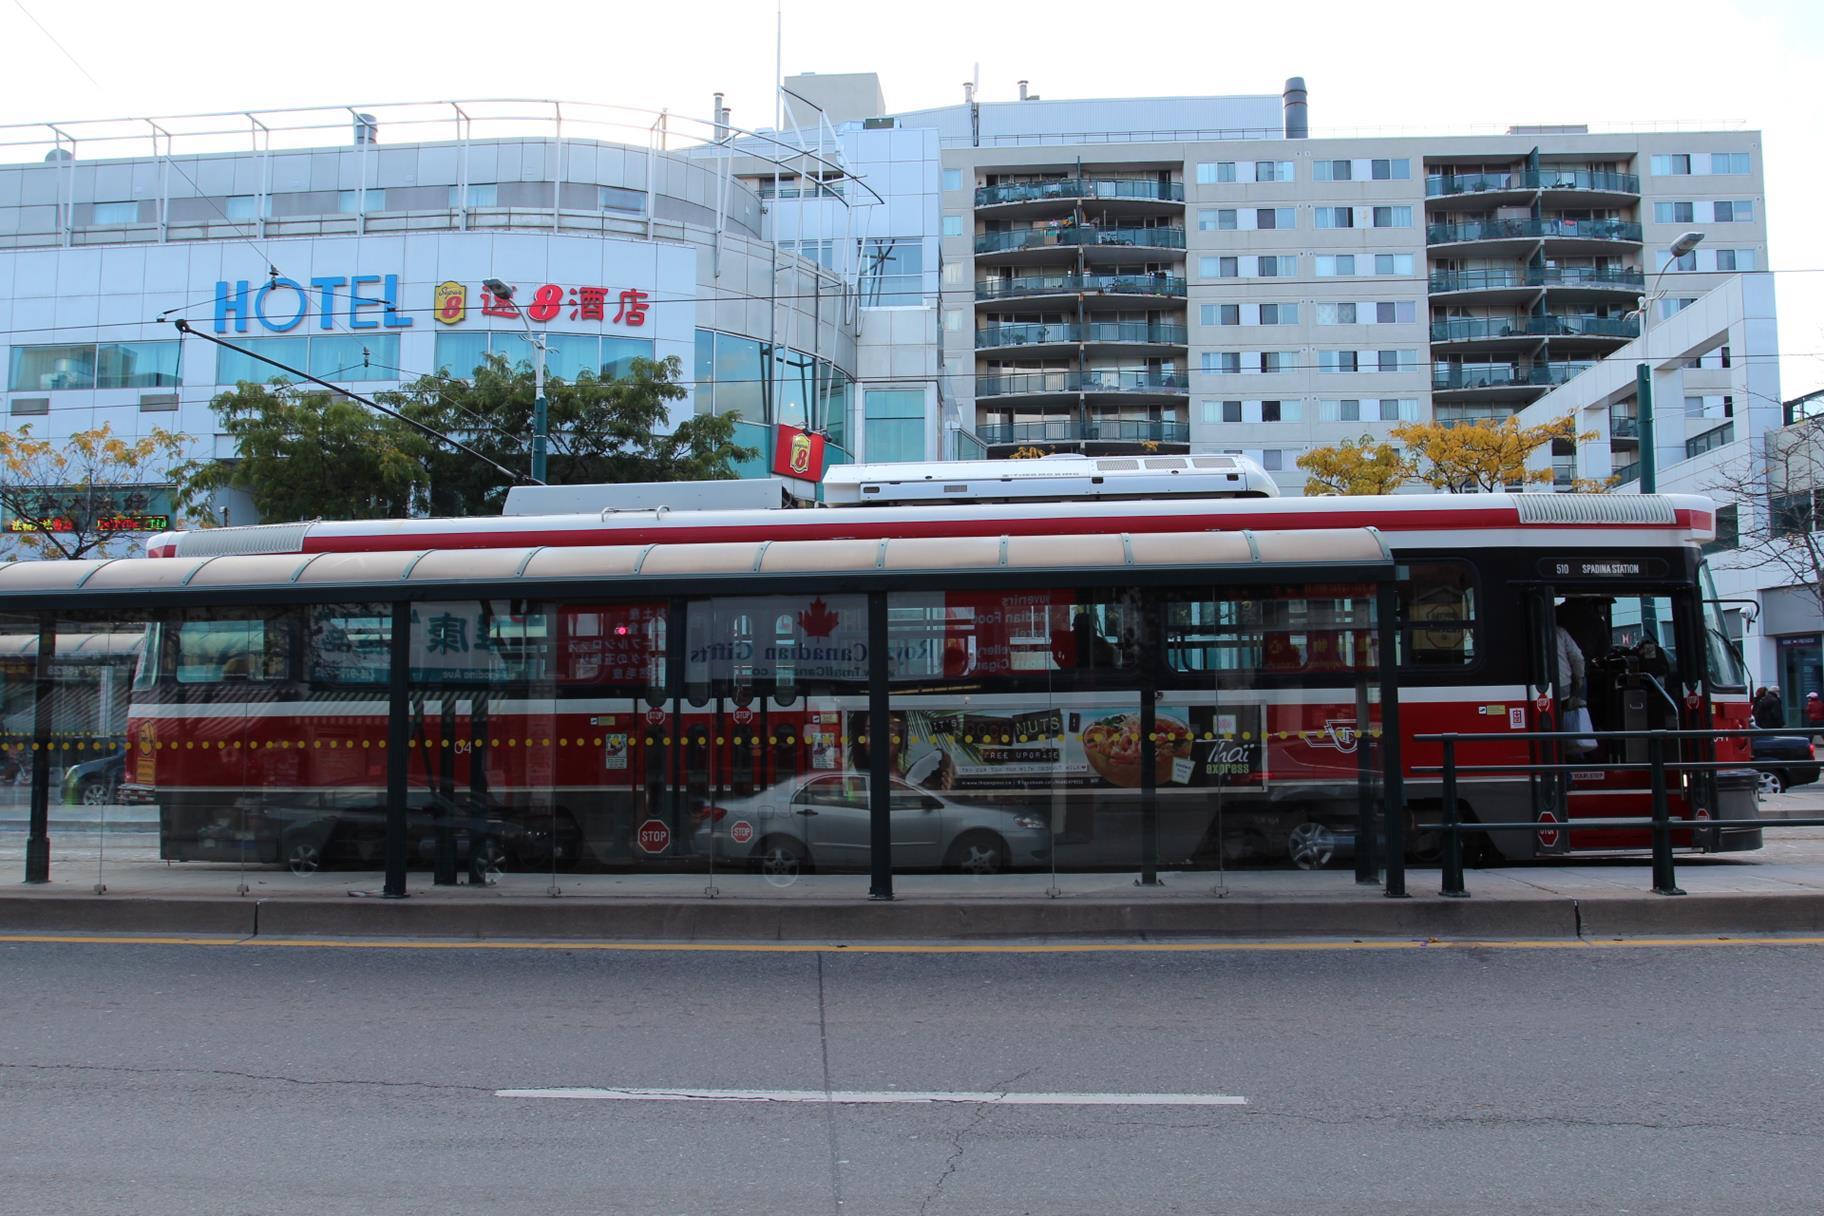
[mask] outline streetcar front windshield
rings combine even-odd
[[[1748,680],[1745,663],[1735,642],[1730,638],[1709,565],[1705,562],[1700,564],[1698,573],[1708,660],[1708,675],[1713,688],[1738,690],[1746,688]]]

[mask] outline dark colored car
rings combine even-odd
[[[65,770],[62,789],[64,803],[90,806],[101,806],[117,801],[117,792],[124,779],[126,753],[124,749],[109,756],[72,765]]]
[[[1817,782],[1820,774],[1820,766],[1811,739],[1803,736],[1757,736],[1752,739],[1752,766],[1759,774],[1759,792],[1763,795],[1780,793],[1792,787]]]

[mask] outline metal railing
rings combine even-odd
[[[977,427],[977,435],[985,444],[996,445],[1085,440],[1098,441],[1189,443],[1190,429],[1187,423],[1174,421],[1118,419],[1108,420],[1090,420],[1066,419],[1045,422],[982,424]]]
[[[1120,343],[1183,346],[1188,345],[1188,331],[1185,326],[1142,322],[1092,322],[1084,325],[1061,323],[1014,323],[986,326],[977,332],[976,349],[1029,345],[1092,343]]]
[[[1451,366],[1433,368],[1432,385],[1433,391],[1464,390],[1490,388],[1552,386],[1564,383],[1594,365],[1586,362],[1552,362],[1534,364],[1526,369],[1504,365],[1473,367]]]
[[[1607,171],[1542,169],[1501,171],[1460,174],[1435,174],[1426,176],[1426,196],[1434,198],[1493,191],[1580,190],[1639,195],[1640,179],[1638,175]]]
[[[1043,295],[1094,293],[1167,296],[1181,298],[1187,296],[1187,282],[1183,277],[1161,274],[1117,275],[1068,273],[1042,276],[1023,276],[977,282],[976,300],[987,301]]]
[[[1188,377],[1182,372],[1168,370],[1111,368],[1082,370],[1067,369],[1041,370],[980,375],[976,377],[976,394],[977,398],[1020,394],[1161,392],[1175,395],[1188,392]]]
[[[1433,322],[1430,328],[1430,340],[1434,343],[1522,337],[1564,337],[1575,336],[1631,339],[1639,335],[1639,321],[1633,318],[1545,314],[1532,314],[1518,317],[1480,317],[1456,318]]]
[[[1716,817],[1700,806],[1695,816],[1670,817],[1670,772],[1693,774],[1753,770],[1752,761],[1698,761],[1667,757],[1667,741],[1792,736],[1791,729],[1709,729],[1458,733],[1416,734],[1414,742],[1441,744],[1441,764],[1433,766],[1414,766],[1414,773],[1439,775],[1442,823],[1414,824],[1415,831],[1436,831],[1443,836],[1441,896],[1466,898],[1462,837],[1468,833],[1515,832],[1566,834],[1567,842],[1574,831],[1651,829],[1653,892],[1664,895],[1684,895],[1677,886],[1672,852],[1674,831],[1719,831],[1725,828],[1763,828],[1771,822],[1781,826],[1824,826],[1824,818],[1730,819]],[[1650,775],[1651,818],[1612,816],[1572,819],[1567,812],[1562,819],[1503,822],[1463,821],[1456,782],[1460,774],[1530,778],[1547,773],[1644,772]],[[1544,743],[1551,745],[1593,738],[1600,740],[1646,740],[1646,761],[1458,764],[1455,748],[1466,743]]]
[[[974,250],[977,254],[1013,252],[1042,248],[1070,248],[1111,246],[1180,249],[1185,248],[1185,230],[1180,227],[1101,227],[1090,225],[1024,228],[979,234],[975,239]]]
[[[1011,203],[1059,200],[1100,199],[1182,202],[1184,198],[1183,182],[1161,182],[1153,180],[1101,179],[1069,178],[1033,182],[1009,183],[975,189],[975,203],[977,207]]]
[[[1643,238],[1642,225],[1633,221],[1548,218],[1470,220],[1452,224],[1435,224],[1427,227],[1427,244],[1440,244],[1497,240],[1570,238],[1600,240],[1640,244]]]
[[[1645,287],[1644,273],[1637,270],[1588,267],[1526,267],[1434,272],[1430,277],[1429,288],[1431,293],[1535,287],[1562,287],[1607,288],[1637,294]]]

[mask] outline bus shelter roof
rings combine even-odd
[[[961,589],[993,585],[1182,584],[1203,574],[1226,583],[1315,579],[1381,582],[1394,578],[1394,562],[1381,534],[1374,528],[1345,529],[871,539],[461,549],[20,562],[0,564],[0,612],[50,610],[73,614],[166,606],[493,598],[556,599],[590,596],[637,596],[851,590]]]

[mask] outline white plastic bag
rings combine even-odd
[[[1587,707],[1579,706],[1568,710],[1564,715],[1563,730],[1570,732],[1580,732],[1580,737],[1565,740],[1566,751],[1582,753],[1596,750],[1599,745],[1593,734],[1593,722]]]

